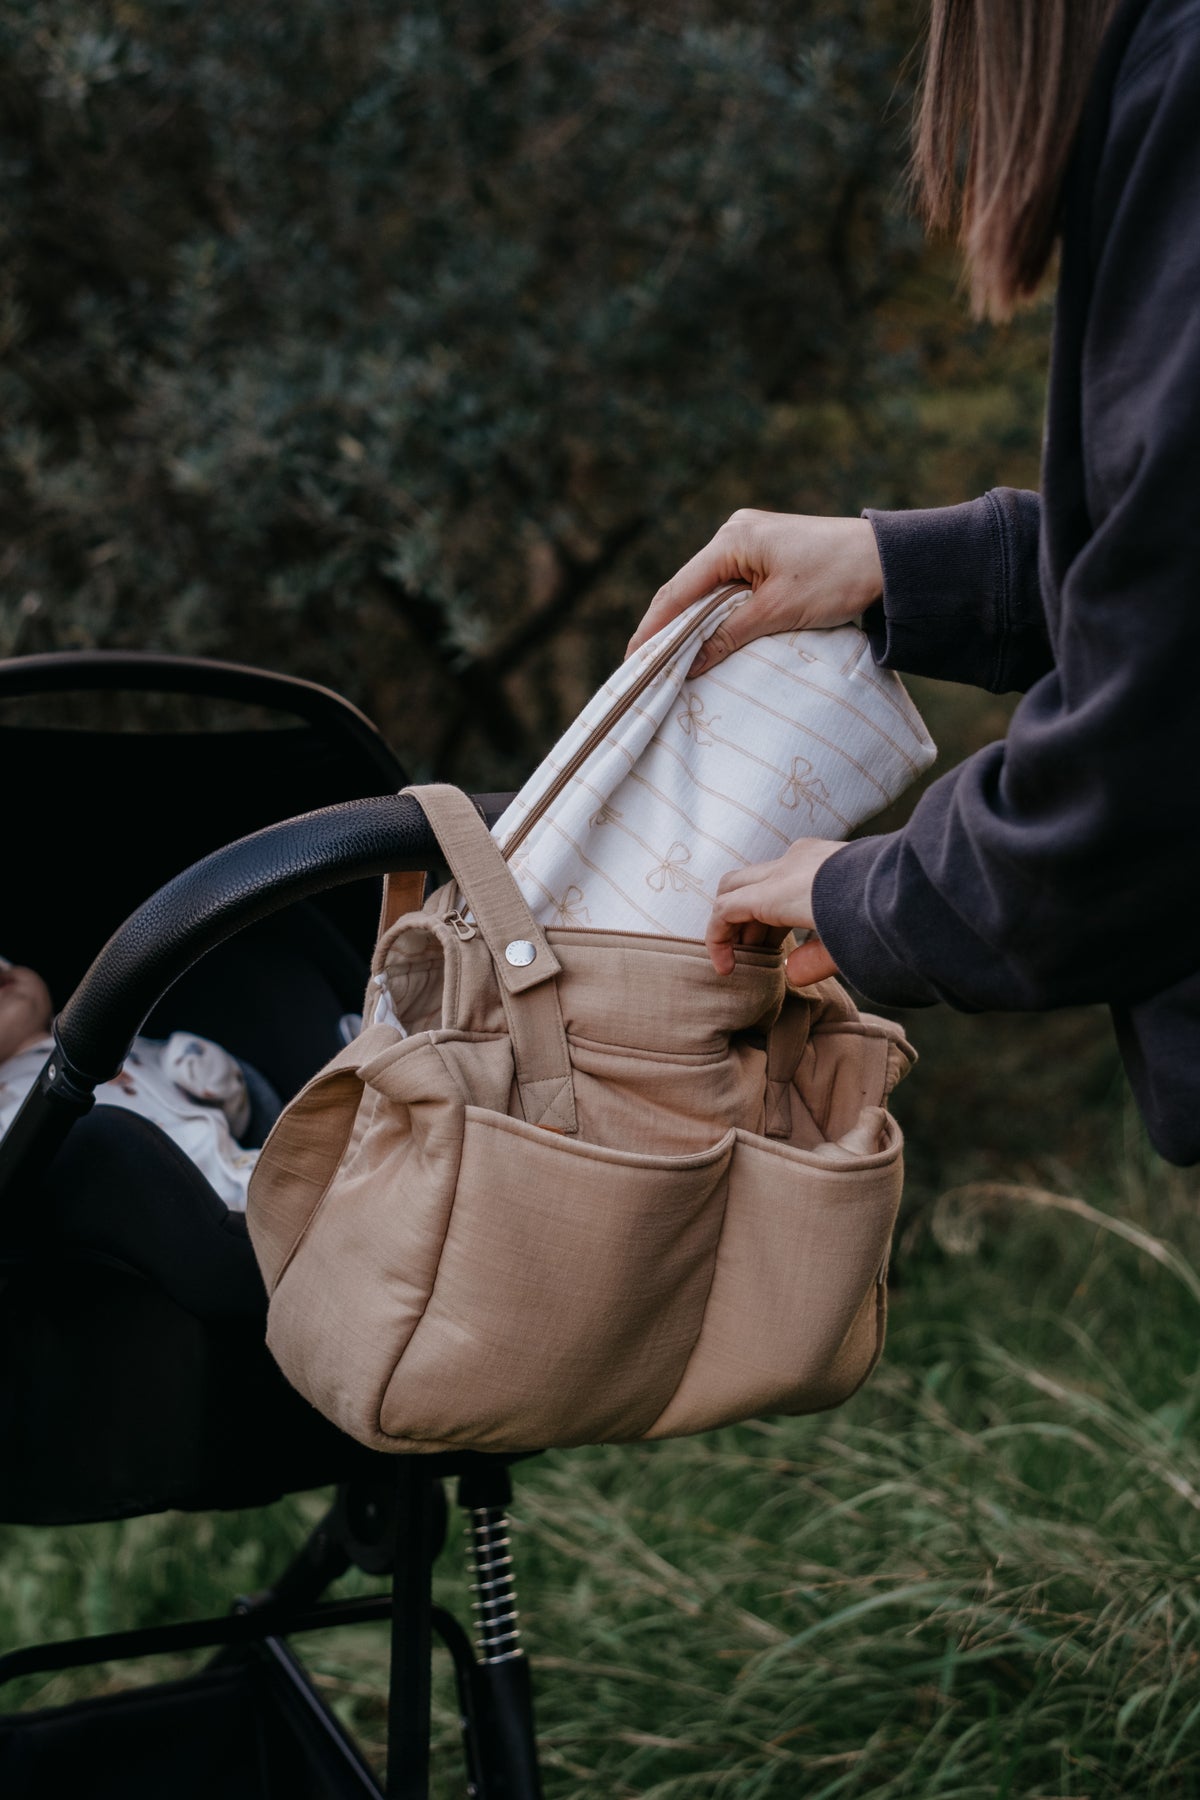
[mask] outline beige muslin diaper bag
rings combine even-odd
[[[409,877],[392,877],[362,1032],[286,1108],[261,1153],[250,1190],[247,1220],[270,1296],[268,1343],[289,1380],[342,1429],[375,1448],[427,1452],[466,1447],[497,1451],[682,1435],[757,1415],[813,1411],[843,1402],[874,1367],[883,1343],[888,1252],[902,1185],[902,1139],[886,1100],[913,1057],[896,1024],[860,1013],[838,982],[789,991],[780,950],[738,948],[733,976],[718,977],[694,933],[541,921],[527,894],[556,916],[535,875],[526,893],[468,798],[452,787],[408,789],[426,812],[453,878],[422,905]],[[569,782],[590,775],[640,676],[637,672],[516,818],[528,844]],[[675,656],[690,659],[690,635],[675,633]]]

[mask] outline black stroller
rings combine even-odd
[[[337,1485],[334,1508],[267,1592],[231,1599],[228,1616],[23,1648],[0,1655],[0,1679],[171,1650],[212,1648],[214,1655],[194,1676],[56,1708],[0,1716],[0,1789],[9,1800],[56,1796],[330,1800],[383,1794],[415,1800],[429,1792],[430,1633],[436,1629],[453,1656],[463,1728],[467,1792],[484,1800],[534,1800],[540,1794],[527,1667],[519,1646],[507,1534],[508,1462],[491,1456],[391,1457],[367,1451],[332,1428],[286,1385],[263,1348],[265,1300],[242,1217],[224,1206],[193,1164],[148,1120],[91,1103],[94,1087],[117,1070],[135,1033],[183,1027],[216,1038],[286,1100],[339,1045],[363,994],[385,870],[426,867],[437,850],[416,805],[397,796],[405,773],[370,721],[327,689],[232,665],[163,657],[97,653],[26,657],[0,664],[0,747],[6,759],[6,843],[30,848],[30,874],[0,891],[0,952],[41,971],[63,1004],[55,1022],[56,1048],[0,1149],[0,1521],[41,1525],[90,1522],[161,1511],[247,1508],[311,1487]],[[307,1676],[289,1641],[310,1628],[391,1618],[387,1777],[384,1788]],[[475,1556],[477,1654],[459,1623],[431,1604],[430,1570],[445,1528],[444,1478],[455,1477]],[[124,714],[79,725],[80,694],[96,707],[132,693],[170,698],[172,729],[126,730]],[[352,1565],[391,1580],[373,1597],[324,1601],[324,1590]],[[220,729],[191,726],[192,713],[224,708]],[[485,818],[497,817],[506,796],[478,796]]]

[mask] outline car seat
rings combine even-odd
[[[62,1794],[324,1800],[383,1793],[418,1800],[429,1792],[430,1631],[436,1627],[452,1653],[464,1726],[466,1790],[487,1800],[536,1800],[539,1788],[527,1668],[519,1644],[506,1530],[509,1462],[488,1456],[394,1457],[371,1452],[339,1433],[287,1386],[264,1348],[265,1299],[242,1216],[226,1208],[187,1158],[149,1121],[91,1102],[140,1030],[185,1028],[209,1035],[245,1061],[285,1100],[338,1048],[362,1000],[385,871],[428,866],[437,850],[417,805],[397,795],[405,773],[379,733],[359,711],[321,686],[235,665],[160,656],[84,652],[0,661],[0,754],[6,774],[7,878],[0,893],[0,953],[39,969],[59,997],[54,1053],[0,1147],[0,1522],[49,1525],[109,1520],[166,1509],[244,1509],[311,1487],[337,1486],[332,1511],[266,1593],[232,1598],[229,1616],[13,1649],[0,1657],[0,1684],[26,1673],[205,1646],[217,1654],[192,1678],[0,1718],[0,1790],[11,1800]],[[386,1785],[380,1784],[305,1672],[288,1639],[310,1629],[380,1617],[392,1619]],[[456,1477],[475,1557],[478,1655],[458,1622],[431,1605],[430,1570],[445,1527],[445,1478]],[[320,1598],[350,1564],[391,1579],[390,1589],[351,1601]],[[490,823],[509,797],[477,797]]]

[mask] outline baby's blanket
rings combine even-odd
[[[245,1211],[247,1186],[258,1152],[243,1148],[233,1135],[248,1123],[249,1107],[244,1076],[235,1059],[219,1046],[189,1033],[175,1033],[165,1042],[137,1037],[119,1075],[96,1088],[96,1104],[129,1110],[157,1124],[196,1165],[221,1200],[232,1210]],[[0,1138],[4,1135],[55,1046],[49,1034],[0,1064]]]
[[[649,641],[605,683],[511,803],[493,831],[536,918],[543,924],[702,939],[721,875],[738,866],[774,859],[801,836],[841,839],[896,798],[936,757],[935,747],[897,675],[876,666],[866,636],[854,625],[755,640],[692,681],[686,674],[699,646],[745,596],[734,592],[711,611],[711,595]]]

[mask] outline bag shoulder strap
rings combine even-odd
[[[526,1122],[566,1133],[578,1130],[570,1057],[556,984],[562,966],[528,907],[486,825],[465,793],[445,783],[402,789],[417,801],[426,815],[492,959],[512,1039],[516,1080]]]

